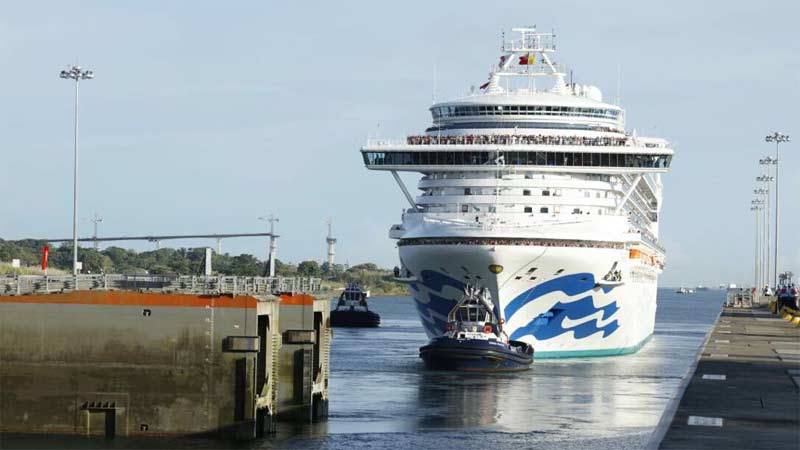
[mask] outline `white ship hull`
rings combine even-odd
[[[505,321],[504,330],[510,338],[533,344],[537,358],[549,358],[616,355],[636,352],[653,334],[656,309],[657,270],[629,257],[628,250],[607,248],[552,247],[515,245],[400,245],[400,259],[417,280],[410,285],[410,293],[415,300],[422,323],[429,337],[440,336],[444,331],[447,314],[461,296],[463,283],[478,284],[488,288],[500,315]],[[615,263],[623,275],[624,283],[616,285],[597,285]],[[488,270],[491,264],[503,265],[502,272],[495,275]]]

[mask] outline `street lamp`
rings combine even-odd
[[[269,266],[269,277],[275,277],[276,247],[276,243],[277,237],[275,234],[274,226],[275,222],[279,222],[279,219],[273,214],[269,214],[271,215],[265,217],[263,216],[257,218],[260,220],[269,222],[270,228],[270,239],[268,256]]]
[[[749,209],[754,212],[756,222],[755,229],[755,236],[756,234],[754,250],[755,255],[754,280],[754,285],[756,289],[756,293],[760,292],[760,288],[761,272],[760,273],[761,266],[760,255],[760,228],[759,211],[762,209],[757,199],[751,202],[754,205]]]
[[[775,244],[774,242],[775,252],[774,258],[775,274],[774,282],[776,289],[778,284],[778,263],[779,241],[779,189],[778,185],[779,181],[779,168],[778,164],[779,160],[779,147],[781,143],[786,143],[790,142],[790,136],[777,131],[765,137],[765,142],[775,142],[776,146],[776,155],[774,160],[775,168],[775,239]]]
[[[771,278],[771,268],[770,261],[771,257],[770,236],[770,203],[769,186],[772,181],[774,181],[774,177],[767,175],[762,175],[757,177],[756,176],[756,181],[762,182],[765,185],[764,190],[765,208],[764,212],[765,216],[764,227],[764,232],[765,246],[764,246],[766,257],[766,284],[768,285]],[[772,163],[763,161],[773,161],[769,157],[760,161],[762,164],[770,164]]]
[[[79,81],[93,79],[95,74],[90,70],[84,70],[79,66],[74,65],[60,72],[60,78],[75,81],[74,120],[74,169],[73,192],[73,275],[77,277],[78,271],[78,249],[77,226],[78,183],[78,120],[79,104],[78,100],[79,88]]]
[[[758,287],[763,288],[767,281],[768,275],[764,273],[764,268],[768,266],[768,256],[765,250],[768,246],[768,240],[765,235],[766,227],[766,215],[765,200],[767,197],[769,190],[764,188],[754,189],[754,193],[758,196],[756,200],[751,201],[751,205],[759,208],[759,213],[757,213],[758,244],[759,250],[759,268]]]

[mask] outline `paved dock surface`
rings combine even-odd
[[[702,351],[697,367],[689,382],[659,449],[800,449],[800,328],[764,309],[742,309],[724,308]]]

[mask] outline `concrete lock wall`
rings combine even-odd
[[[107,291],[79,291],[70,293],[0,298],[0,432],[129,435],[173,435],[205,433],[250,437],[272,430],[278,401],[276,385],[280,340],[277,301],[261,301],[249,296],[208,296]]]
[[[283,338],[280,353],[280,364],[278,398],[278,416],[280,420],[314,422],[326,418],[328,414],[328,399],[329,359],[332,334],[330,326],[330,305],[328,299],[318,299],[308,295],[297,295],[291,296],[281,295],[280,314],[280,330]]]

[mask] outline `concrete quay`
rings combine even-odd
[[[656,434],[665,433],[657,449],[800,449],[800,327],[765,308],[742,309],[725,307],[722,311],[698,357],[696,368],[689,378],[677,408],[669,408],[662,421],[662,430],[656,430]],[[674,412],[671,423],[666,415]]]
[[[247,440],[276,432],[279,421],[314,422],[327,418],[330,339],[329,297],[319,290],[318,280],[239,277],[168,277],[109,275],[78,277],[26,277],[0,278],[0,434],[49,434],[121,437],[213,435]]]

